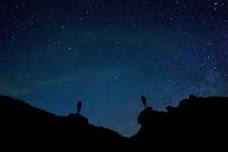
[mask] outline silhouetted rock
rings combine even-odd
[[[68,118],[72,119],[79,122],[84,124],[88,124],[88,119],[83,116],[79,114],[76,114],[72,113],[70,114],[69,114]]]
[[[191,95],[189,99],[185,99],[180,102],[178,107],[167,107],[167,112],[163,112],[155,111],[150,107],[142,111],[138,118],[138,123],[142,125],[138,133],[131,138],[132,145],[137,145],[144,148],[151,148],[152,145],[154,149],[161,150],[172,150],[176,151],[197,150],[210,150],[213,148],[218,149],[222,148],[226,148],[226,139],[228,136],[228,98],[216,97],[208,97],[206,98],[193,96]]]
[[[227,150],[226,138],[228,137],[228,98],[216,97],[198,97],[190,95],[189,99],[185,99],[180,102],[178,107],[168,106],[166,112],[155,110],[151,107],[146,106],[144,110],[140,114],[138,118],[138,123],[141,124],[141,128],[138,133],[130,138],[124,138],[116,132],[106,128],[93,126],[88,121],[88,119],[79,114],[71,114],[65,117],[55,115],[31,106],[23,101],[19,101],[9,97],[0,96],[0,132],[1,146],[9,145],[8,148],[15,147],[21,150],[28,149],[28,145],[33,148],[38,147],[56,149],[62,148],[66,151],[86,150],[92,148],[95,150],[100,150],[100,149],[108,151],[116,149],[121,150],[123,146],[128,148],[128,150],[132,149],[142,151],[146,150],[157,151],[200,151],[213,150],[220,151],[222,148]]]
[[[117,133],[109,129],[104,128],[100,127],[96,127],[88,123],[88,119],[79,114],[71,114],[65,117],[61,116],[57,116],[37,108],[31,106],[23,101],[19,101],[9,97],[0,96],[0,135],[1,145],[7,144],[11,145],[8,147],[16,147],[29,148],[26,146],[39,147],[46,147],[58,149],[59,148],[64,148],[64,150],[68,150],[72,149],[76,150],[83,149],[87,149],[94,145],[99,149],[103,149],[107,146],[118,147],[123,144],[124,144],[126,139]]]

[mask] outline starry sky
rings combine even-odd
[[[140,127],[136,122],[139,112],[143,110],[143,106],[140,101],[141,94],[147,96],[150,105],[159,110],[165,109],[166,105],[177,105],[179,100],[192,94],[203,96],[227,96],[228,90],[228,0],[118,0],[6,0],[0,0],[0,94],[12,96],[27,101],[33,105],[54,113],[58,115],[66,115],[76,111],[77,101],[81,99],[83,103],[82,114],[88,118],[90,122],[96,125],[111,128],[126,136],[133,135]]]

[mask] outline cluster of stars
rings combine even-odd
[[[58,2],[53,0],[19,1],[13,1],[1,0],[0,5],[0,70],[0,83],[5,89],[0,88],[0,94],[7,91],[9,95],[15,95],[19,98],[25,98],[48,110],[52,109],[54,113],[65,114],[70,112],[70,103],[65,101],[73,101],[80,97],[85,98],[88,102],[88,110],[84,114],[90,116],[92,122],[103,122],[102,104],[104,109],[108,109],[108,120],[119,119],[113,105],[118,105],[120,113],[124,115],[123,121],[117,124],[110,120],[110,126],[118,126],[117,130],[123,130],[123,134],[131,134],[136,131],[137,127],[128,126],[124,128],[122,124],[135,122],[129,114],[139,114],[129,108],[132,104],[135,110],[140,109],[140,105],[133,103],[142,93],[153,99],[151,104],[156,108],[163,108],[169,104],[174,104],[182,98],[190,94],[203,95],[223,95],[227,93],[228,75],[227,64],[228,21],[227,2],[223,0],[160,0],[156,1],[148,0],[83,0],[73,1],[69,0]],[[22,91],[17,90],[19,86],[23,86]],[[89,111],[96,111],[94,115]]]

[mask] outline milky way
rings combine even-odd
[[[143,108],[140,102],[140,95],[148,96],[149,104],[157,109],[164,109],[168,105],[177,105],[179,100],[191,94],[202,96],[227,96],[228,88],[228,0],[162,0],[158,1],[146,0],[137,1],[131,0],[66,0],[62,1],[46,0],[0,0],[0,93],[29,101],[33,105],[59,115],[66,115],[70,112],[74,112],[77,101],[81,99],[83,103],[82,113],[93,123],[114,129],[127,136],[134,134],[139,127],[136,122],[138,114]]]

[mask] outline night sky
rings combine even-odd
[[[0,0],[0,94],[12,96],[27,101],[33,105],[59,115],[65,115],[76,111],[77,101],[81,99],[83,103],[82,114],[88,118],[90,122],[96,125],[111,128],[127,136],[132,135],[138,130],[139,126],[136,121],[139,112],[143,110],[143,106],[140,101],[141,94],[147,96],[150,105],[159,110],[163,109],[168,105],[177,105],[179,100],[192,94],[203,96],[228,96],[228,0],[222,0],[112,0]]]

